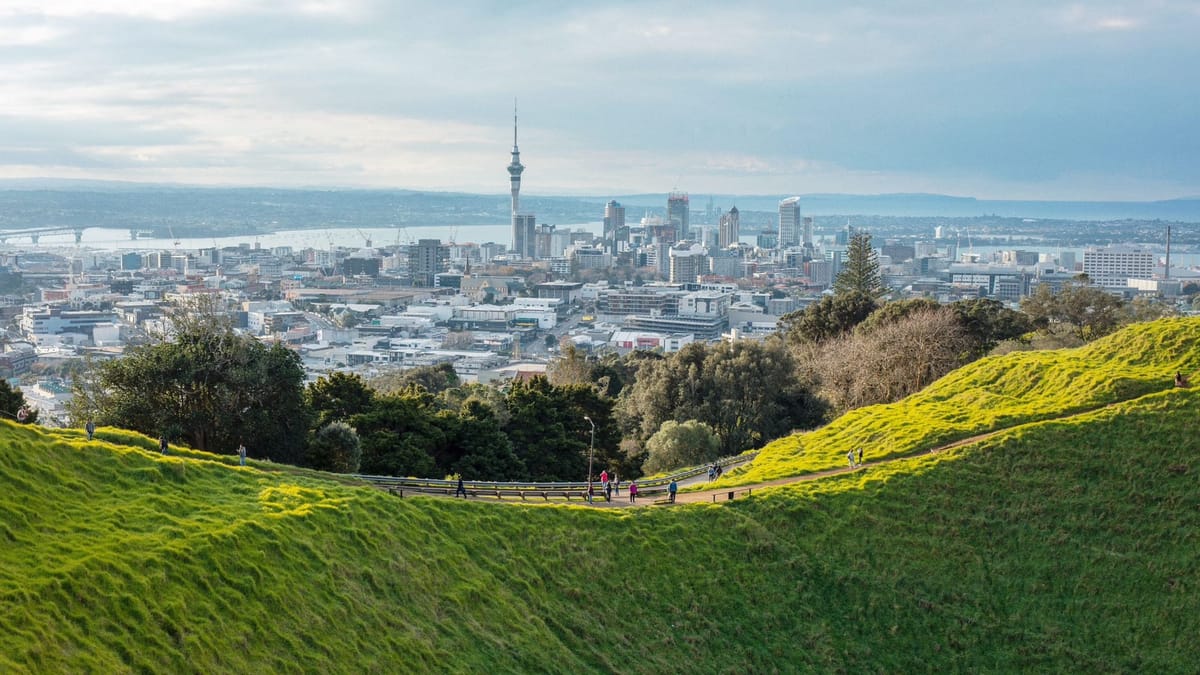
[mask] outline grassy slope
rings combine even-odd
[[[849,449],[863,447],[866,460],[905,455],[977,434],[1025,422],[1058,417],[1173,387],[1174,372],[1195,373],[1200,369],[1200,319],[1185,318],[1138,324],[1081,348],[1071,350],[1019,352],[980,360],[954,371],[918,393],[896,403],[872,406],[854,410],[816,431],[783,438],[766,445],[753,463],[724,475],[718,486],[741,485],[844,466]]]
[[[323,481],[311,474],[267,471],[104,444],[85,445],[67,431],[50,436],[0,425],[0,671],[282,671],[367,672],[487,670],[493,672],[669,671],[698,661],[703,671],[1128,670],[1189,673],[1200,660],[1200,562],[1198,493],[1200,392],[1176,389],[1070,419],[1029,424],[976,445],[823,481],[765,491],[756,498],[715,506],[615,511],[404,498]]]

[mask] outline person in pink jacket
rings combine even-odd
[[[629,498],[629,503],[636,503],[638,488],[636,482],[630,482],[627,490]]]

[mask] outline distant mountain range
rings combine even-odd
[[[334,227],[453,223],[466,224],[504,223],[508,220],[508,194],[480,194],[396,189],[220,187],[66,179],[36,178],[28,179],[0,179],[0,229],[58,224],[112,225],[150,227],[166,223],[204,222],[207,226],[238,223],[256,230],[269,226]],[[804,214],[817,216],[860,215],[907,217],[998,217],[1068,220],[1157,220],[1200,223],[1200,197],[1155,201],[1067,201],[989,200],[933,194],[800,194]],[[628,221],[636,222],[643,210],[661,214],[667,201],[665,192],[606,196],[567,196],[523,195],[522,204],[546,223],[594,222],[602,219],[603,203],[614,198],[626,207]],[[713,208],[723,211],[735,205],[743,212],[773,213],[785,195],[691,194],[692,212],[705,212],[711,198]]]

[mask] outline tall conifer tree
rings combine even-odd
[[[856,291],[874,298],[879,297],[887,291],[882,281],[878,259],[871,245],[871,235],[866,232],[858,232],[850,239],[843,267],[834,281],[833,289],[837,295]]]

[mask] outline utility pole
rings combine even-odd
[[[591,424],[591,434],[589,446],[588,479],[588,498],[590,504],[593,498],[593,486],[592,479],[594,448],[595,425],[593,420],[588,416],[583,417]]]

